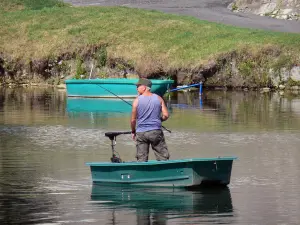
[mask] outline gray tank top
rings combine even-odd
[[[161,107],[161,103],[158,96],[155,94],[150,95],[152,96],[144,96],[142,95],[138,96],[137,117],[137,127],[136,132],[144,132],[152,130],[156,130],[161,129],[161,113],[162,109]]]

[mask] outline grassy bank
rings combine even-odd
[[[300,49],[300,35],[239,28],[203,21],[190,17],[165,14],[157,11],[150,11],[121,7],[72,7],[55,0],[0,0],[0,22],[3,26],[0,30],[0,51],[16,59],[21,59],[26,61],[48,57],[54,57],[62,54],[83,51],[91,46],[107,45],[108,58],[120,58],[130,61],[136,68],[153,69],[159,67],[165,70],[176,68],[195,68],[218,56],[219,54],[247,48],[251,51],[256,51],[264,46],[270,46],[282,49],[290,55],[297,56]]]
[[[4,11],[15,11],[27,9],[28,10],[37,10],[45,8],[58,7],[63,7],[68,5],[62,2],[64,1],[56,0],[0,0],[0,9],[2,9]]]

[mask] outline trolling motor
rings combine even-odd
[[[107,137],[111,140],[112,153],[111,162],[114,163],[121,163],[122,161],[118,153],[115,151],[116,139],[117,136],[123,134],[131,134],[130,130],[129,132],[106,132],[105,135]]]

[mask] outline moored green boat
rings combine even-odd
[[[80,80],[73,79],[65,81],[66,84],[67,94],[68,97],[77,97],[98,98],[116,98],[116,95],[123,98],[133,98],[137,96],[137,92],[136,85],[138,79],[113,78],[108,79],[78,79]],[[163,96],[166,92],[171,86],[175,82],[172,80],[159,80],[151,79],[152,83],[151,91],[156,94]]]
[[[195,187],[207,184],[214,185],[227,185],[230,183],[232,164],[236,157],[197,158],[175,160],[161,161],[135,162],[124,162],[115,160],[114,143],[117,135],[124,134],[128,134],[131,132],[110,132],[105,134],[112,142],[112,149],[113,153],[112,162],[90,162],[85,164],[90,166],[93,183],[113,185],[149,186],[170,187],[175,187],[186,188]],[[113,162],[120,162],[118,163],[111,163]]]

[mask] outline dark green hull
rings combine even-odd
[[[227,185],[230,183],[232,164],[236,157],[221,157],[217,158],[209,158],[187,159],[178,160],[160,161],[138,162],[114,163],[97,162],[87,163],[90,167],[92,176],[93,183],[113,185],[147,186],[170,187],[186,187],[184,188],[194,187],[206,184],[221,185]]]

